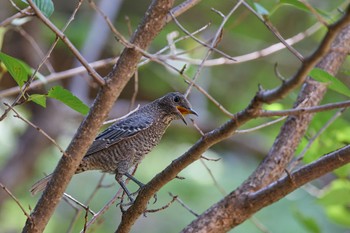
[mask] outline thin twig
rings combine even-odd
[[[298,115],[308,113],[314,113],[331,110],[341,108],[346,108],[350,107],[350,100],[346,101],[344,101],[332,103],[316,106],[304,108],[305,107],[298,107],[294,109],[275,111],[261,110],[259,116],[260,117],[264,117],[281,116]]]
[[[112,31],[116,36],[122,44],[128,48],[132,48],[138,51],[143,55],[149,59],[156,62],[164,65],[176,71],[180,74],[181,74],[180,70],[155,56],[142,49],[126,40],[120,32],[116,30],[116,29],[112,23],[106,15],[97,7],[93,1],[89,0],[91,7],[101,14]],[[182,73],[182,77],[184,77],[187,82],[192,84],[195,87],[202,93],[210,100],[225,114],[230,117],[232,117],[232,114],[227,110],[217,101],[202,88],[191,80],[187,75],[183,74]]]
[[[84,222],[84,226],[83,231],[85,233],[87,229],[88,216],[89,208],[88,206],[86,210],[85,208]]]
[[[208,59],[203,65],[207,67],[213,66],[224,65],[232,65],[247,62],[261,58],[272,54],[276,52],[286,48],[286,46],[281,42],[274,44],[263,49],[246,54],[234,57],[235,61],[223,57],[212,59]],[[296,44],[309,36],[313,34],[320,29],[322,25],[320,23],[316,23],[309,28],[304,31],[297,34],[284,41],[290,45]],[[190,64],[196,65],[200,65],[203,61],[199,59],[194,59],[175,56],[170,56],[163,55],[163,59],[171,59],[176,60],[183,61]]]
[[[33,15],[32,11],[30,7],[28,7],[24,9],[23,10],[19,9],[18,8],[19,12],[7,18],[1,22],[0,23],[0,27],[5,27],[12,23],[14,19],[22,18],[28,16]],[[17,7],[14,4],[15,8]],[[13,3],[13,1],[10,2]]]
[[[202,0],[187,0],[176,6],[173,8],[172,8],[170,12],[176,17],[187,11],[194,6],[200,2]],[[169,13],[167,17],[166,16],[166,21],[167,23],[171,21],[172,19],[172,18]]]
[[[332,124],[335,120],[341,116],[346,109],[344,108],[343,108],[339,110],[321,127],[321,129],[310,139],[309,139],[307,144],[299,155],[297,156],[296,161],[301,161],[304,157],[306,153],[319,136]],[[295,167],[294,165],[293,167]]]
[[[238,130],[234,133],[239,134],[248,133],[259,130],[263,128],[277,123],[281,121],[282,121],[287,118],[287,116],[283,116],[283,117],[277,119],[269,122],[267,122],[258,126],[247,129],[242,130]]]
[[[139,104],[136,108],[129,112],[125,115],[121,117],[105,121],[103,124],[104,125],[113,123],[121,120],[127,117],[138,110],[140,106]]]
[[[96,195],[98,190],[103,187],[102,182],[106,174],[107,173],[103,173],[100,178],[92,193],[91,193],[89,197],[85,203],[86,206],[88,206],[92,200],[95,195]],[[70,224],[69,229],[68,227],[67,233],[72,232],[74,225],[78,219],[81,213],[81,209],[79,209],[76,213]],[[93,215],[95,215],[94,213]]]
[[[29,43],[38,54],[41,57],[45,57],[44,53],[43,52],[40,48],[35,39],[29,34],[21,27],[17,27],[16,29]],[[43,59],[43,61],[47,68],[50,73],[54,73],[55,71],[52,65],[47,58],[45,59]],[[38,70],[40,69],[39,67]]]
[[[34,80],[28,88],[27,90],[28,90],[39,87],[45,84],[72,77],[73,76],[87,72],[86,68],[84,66],[81,66],[73,68],[67,70],[51,74],[46,76],[44,82],[41,80]],[[115,64],[119,58],[120,57],[115,57],[117,58],[110,58],[102,59],[88,64],[93,68],[96,69]],[[17,86],[10,88],[0,91],[0,97],[7,97],[12,95],[17,94],[20,92],[20,88]]]
[[[231,16],[238,8],[241,5],[242,1],[243,0],[240,0],[231,10],[223,19],[214,37],[212,42],[209,47],[211,49],[208,49],[200,65],[197,69],[195,74],[193,78],[193,81],[188,87],[184,95],[185,95],[186,98],[189,94],[193,86],[193,83],[195,83],[198,78],[200,73],[204,66],[203,66],[205,62],[209,57],[212,51],[211,47],[212,48],[218,47],[217,46],[221,39],[223,31],[223,28],[226,23]],[[175,23],[176,22],[175,20],[177,19],[174,19]]]
[[[106,205],[92,217],[86,225],[86,229],[87,229],[98,220],[98,218],[104,214],[109,208],[111,206],[115,203],[122,192],[122,189],[119,189],[118,191]],[[83,232],[82,230],[81,233]]]
[[[81,207],[86,210],[87,209],[89,209],[89,212],[93,215],[95,215],[95,212],[90,209],[89,208],[87,205],[85,205],[77,200],[77,199],[74,198],[70,195],[66,193],[65,194],[64,192],[63,197],[69,204],[69,201],[71,201],[75,203],[77,205]]]
[[[169,191],[169,195],[174,198],[175,197],[176,197],[176,201],[187,210],[196,217],[197,217],[200,215],[196,213],[187,205],[177,196],[175,196],[171,193]]]
[[[215,186],[219,191],[222,195],[222,196],[226,196],[227,194],[223,187],[218,183],[212,172],[205,162],[204,161],[203,159],[200,159],[200,161],[207,171],[213,181]]]
[[[139,79],[138,70],[137,68],[134,74],[134,89],[133,94],[131,99],[130,104],[128,111],[130,112],[132,109],[135,103],[138,92],[138,87],[139,83],[138,81]],[[132,36],[132,28],[131,24],[130,19],[129,17],[126,17],[126,19],[128,30],[129,36]]]
[[[36,125],[28,120],[22,117],[13,107],[6,103],[3,104],[8,107],[10,109],[15,113],[14,117],[16,117],[20,119],[35,129],[40,133],[43,135],[56,146],[63,155],[67,156],[66,152],[63,150],[53,138],[49,136],[46,132]]]
[[[167,208],[177,199],[177,196],[173,196],[173,199],[165,205],[159,208],[155,209],[149,209],[145,210],[144,214],[149,213],[153,213],[158,212]]]
[[[202,155],[201,158],[202,159],[204,160],[216,162],[221,160],[221,158],[209,158],[205,156]]]
[[[46,18],[33,2],[32,0],[27,0],[29,4],[32,8],[40,20],[47,26],[66,44],[69,49],[75,56],[80,62],[88,71],[88,72],[98,84],[102,86],[105,84],[105,80],[91,67],[90,67],[88,63],[85,59],[70,41],[51,21]]]
[[[19,102],[23,96],[24,96],[30,85],[36,76],[36,75],[42,66],[49,57],[57,43],[58,43],[58,37],[57,37],[44,58],[43,58],[41,62],[34,71],[31,76],[27,81],[22,89],[20,89],[20,93],[16,98],[11,106],[12,107],[16,106]],[[30,5],[36,14],[39,18],[41,17],[44,23],[46,22],[54,27],[59,32],[63,35],[63,32],[61,32],[52,24],[50,20],[47,19],[32,1],[33,0],[28,0],[29,5]],[[82,0],[80,0],[78,5],[74,12],[73,13],[69,21],[68,21],[63,29],[65,31],[69,24],[71,22],[80,6]],[[4,112],[0,118],[0,121],[2,121],[10,110],[10,108],[7,108]],[[63,37],[67,40],[68,40],[65,36]]]
[[[268,19],[269,18],[264,18],[253,9],[248,3],[244,2],[243,1],[243,5],[250,11],[260,19],[267,27],[280,41],[280,42],[284,44],[288,50],[292,53],[302,62],[304,61],[304,59],[302,55],[296,50],[286,42],[286,40],[282,37],[278,31],[272,24]]]
[[[185,34],[189,36],[198,43],[220,54],[226,58],[231,60],[234,61],[235,59],[231,56],[223,52],[222,51],[215,48],[202,41],[196,37],[194,36],[181,25],[176,18],[175,16],[170,13],[170,14],[173,18],[173,19],[176,24]]]
[[[19,201],[5,186],[0,182],[0,185],[3,190],[13,199],[20,208],[24,214],[28,219],[31,219],[30,215],[28,214],[22,205]]]
[[[193,32],[188,35],[185,35],[181,37],[176,40],[173,41],[173,44],[169,44],[158,51],[154,54],[152,55],[156,56],[159,55],[164,52],[168,50],[172,45],[177,43],[186,39],[190,38],[190,35],[194,36],[195,35],[205,30],[209,27],[210,24],[207,24]],[[145,58],[145,60],[140,62],[139,65],[140,66],[147,64],[147,63],[152,60]],[[165,59],[172,59],[170,57],[168,58],[167,57],[166,55],[162,55],[162,57],[165,57]],[[199,47],[201,47],[200,45]]]
[[[304,0],[300,0],[300,2],[302,2],[309,10],[317,19],[320,23],[321,23],[326,27],[328,27],[328,24],[326,20],[324,19],[323,18],[316,10],[315,8],[311,6],[308,2]]]

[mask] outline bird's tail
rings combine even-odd
[[[42,191],[46,188],[47,184],[51,179],[52,178],[52,174],[49,175],[43,178],[38,181],[31,187],[30,191],[32,195],[38,194],[37,193]]]

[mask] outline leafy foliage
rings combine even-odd
[[[339,224],[350,227],[350,209],[349,211],[350,201],[349,197],[350,191],[350,181],[345,179],[339,179],[333,181],[329,186],[329,187],[323,195],[318,201],[325,209],[327,214],[330,219]]]
[[[338,79],[327,72],[319,68],[315,68],[310,72],[310,76],[314,79],[320,82],[327,83],[330,89],[347,96],[350,97],[350,89]]]
[[[53,98],[65,104],[71,108],[84,115],[85,115],[88,113],[89,109],[90,108],[86,105],[78,98],[69,91],[60,86],[53,86],[49,91],[47,96],[51,98]]]

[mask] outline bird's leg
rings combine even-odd
[[[126,172],[127,173],[124,173],[125,176],[136,183],[140,188],[134,193],[133,194],[133,195],[139,192],[142,187],[144,187],[144,184],[138,180],[133,176],[130,174]],[[154,197],[154,203],[158,202],[157,201],[157,194],[154,194],[153,199]]]
[[[121,174],[117,174],[115,177],[116,180],[127,195],[130,200],[130,203],[128,203],[128,205],[131,204],[130,205],[134,203],[134,198],[133,200],[132,195],[129,191],[125,185],[124,181],[123,181],[121,176],[119,175]]]
[[[125,176],[134,182],[141,188],[145,185],[141,182],[137,180],[137,179],[127,172],[123,174],[125,175]]]
[[[125,185],[123,181],[119,181],[121,182],[118,182],[124,191],[127,195],[130,200],[131,204],[135,203],[134,202],[134,198],[133,200],[132,195],[129,191]]]

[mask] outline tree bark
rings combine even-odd
[[[52,178],[35,208],[26,222],[22,232],[43,232],[56,207],[59,202],[62,195],[81,160],[97,134],[99,129],[119,95],[136,70],[138,62],[141,57],[141,53],[131,48],[125,48],[114,68],[105,78],[106,84],[102,86],[88,115],[82,123],[66,151],[66,155],[62,157],[53,174]],[[172,6],[174,2],[173,0],[153,0],[142,22],[132,37],[131,43],[143,50],[147,48],[155,37],[165,25],[165,18]]]
[[[293,157],[294,153],[312,118],[313,114],[303,114],[301,115],[288,117],[273,145],[269,153],[255,171],[242,185],[219,202],[210,207],[206,212],[202,214],[185,228],[182,232],[186,233],[193,232],[213,232],[218,233],[228,231],[244,221],[257,211],[266,205],[262,198],[260,201],[256,199],[254,205],[250,205],[250,200],[247,196],[249,192],[257,191],[265,187],[283,175],[287,165]],[[332,44],[331,49],[322,59],[317,66],[334,75],[336,74],[350,51],[350,25],[347,19],[346,25],[340,32]],[[295,105],[296,107],[302,102],[304,107],[316,106],[320,103],[327,89],[325,85],[308,78],[304,83]],[[273,203],[295,189],[288,189],[291,191],[286,192],[275,189],[270,192],[270,195],[278,197],[270,201],[269,204]],[[348,18],[350,14],[348,9],[346,14],[339,22]],[[313,171],[316,178],[319,171],[316,169]],[[345,164],[349,161],[345,159],[341,165]],[[324,174],[332,170],[320,171]],[[329,32],[332,33],[332,26]]]

